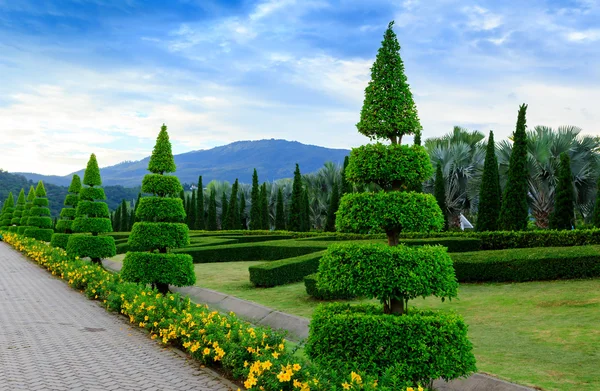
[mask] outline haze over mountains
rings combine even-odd
[[[251,183],[253,168],[257,169],[260,181],[271,181],[279,179],[292,177],[296,162],[300,165],[301,173],[308,173],[316,171],[329,161],[339,164],[343,163],[344,157],[349,154],[349,150],[343,149],[334,149],[304,144],[294,141],[271,139],[254,141],[240,141],[206,150],[192,151],[174,156],[177,167],[176,175],[182,183],[196,183],[201,174],[205,185],[213,179],[233,182],[237,177],[241,183]],[[133,187],[141,185],[142,178],[148,173],[147,168],[149,156],[139,161],[131,162],[123,162],[113,166],[101,168],[103,185],[120,185],[126,187]],[[48,176],[32,173],[18,173],[35,182],[41,179],[45,182],[62,186],[68,186],[71,180],[72,175],[76,173],[83,177],[84,167],[80,171],[64,176]]]

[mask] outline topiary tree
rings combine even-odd
[[[65,198],[64,202],[65,208],[61,209],[60,218],[56,225],[56,231],[58,232],[53,234],[51,240],[51,245],[54,247],[58,247],[66,250],[69,237],[73,233],[72,226],[74,220],[76,216],[76,209],[79,199],[79,193],[81,189],[81,179],[76,173],[73,177],[68,189],[68,193]]]
[[[479,197],[479,202],[476,229],[478,231],[496,231],[498,228],[498,221],[501,204],[501,189],[499,180],[498,163],[495,151],[495,144],[492,130],[490,132],[486,152]]]
[[[252,179],[251,197],[250,216],[250,220],[249,224],[250,226],[250,230],[258,230],[262,228],[261,211],[261,207],[260,190],[258,182],[258,177],[256,169],[254,169]]]
[[[8,230],[8,228],[11,224],[11,223],[15,209],[14,204],[14,198],[12,192],[10,192],[3,206],[2,214],[0,217],[0,229]]]
[[[439,207],[443,214],[444,218],[444,230],[447,230],[449,225],[446,200],[445,181],[443,174],[442,168],[440,163],[438,163],[437,166],[434,185],[434,195]]]
[[[296,162],[296,167],[294,173],[294,177],[292,187],[292,192],[291,199],[288,216],[288,222],[287,226],[289,231],[302,231],[303,225],[302,218],[303,214],[302,195],[303,194],[302,179],[299,166]]]
[[[467,337],[467,328],[460,317],[437,312],[408,309],[408,301],[417,297],[435,296],[443,299],[456,297],[458,285],[451,259],[443,246],[411,247],[397,244],[401,231],[428,232],[441,230],[445,221],[434,195],[409,191],[430,177],[433,170],[426,150],[420,145],[405,146],[397,144],[403,135],[421,129],[406,81],[398,53],[399,47],[390,24],[372,72],[372,79],[366,90],[359,131],[372,139],[391,138],[391,145],[375,144],[354,148],[351,152],[346,174],[349,181],[356,184],[378,184],[384,191],[346,194],[341,199],[335,226],[339,232],[368,233],[386,232],[389,244],[332,244],[320,260],[318,287],[330,291],[378,299],[384,306],[336,304],[317,308],[311,322],[306,352],[313,361],[322,366],[343,371],[368,371],[376,374],[393,373],[399,380],[413,382],[429,382],[437,378],[451,379],[467,375],[476,370],[472,347]],[[375,112],[387,109],[385,114]]]
[[[46,192],[42,181],[39,181],[35,191],[35,198],[33,201],[33,205],[30,209],[27,224],[30,227],[25,230],[24,235],[27,237],[46,242],[50,242],[53,232],[53,222],[52,222],[50,209],[48,208],[49,202],[46,196]]]
[[[121,275],[124,280],[145,284],[150,284],[164,294],[168,292],[169,285],[182,286],[192,285],[196,282],[192,258],[189,254],[168,253],[170,249],[184,247],[189,245],[189,229],[185,222],[186,217],[183,202],[177,195],[182,187],[177,177],[163,174],[175,172],[176,168],[167,131],[167,127],[163,124],[147,168],[152,173],[145,176],[142,183],[142,192],[151,194],[154,196],[141,198],[136,214],[137,221],[134,225],[128,240],[129,250],[124,258]]]
[[[28,228],[27,223],[29,216],[30,209],[33,207],[33,201],[35,198],[35,188],[31,185],[28,193],[24,210],[21,218],[20,225],[17,230],[18,234],[23,235],[26,229]]]
[[[285,217],[283,197],[281,187],[279,187],[276,202],[276,207],[275,226],[275,230],[285,230]]]
[[[105,233],[112,232],[112,226],[110,218],[110,213],[107,204],[102,200],[106,200],[106,196],[102,187],[102,183],[100,171],[95,154],[91,154],[84,174],[83,183],[86,187],[80,188],[79,198],[76,209],[75,218],[71,226],[72,231],[82,235],[70,235],[67,244],[67,252],[80,258],[89,257],[93,263],[101,265],[102,259],[112,257],[117,253],[113,236],[99,236],[100,233]]]
[[[550,220],[550,229],[567,230],[574,229],[574,193],[572,176],[571,172],[570,159],[567,153],[563,152],[560,156],[560,163],[558,177],[558,182],[556,187],[555,204]]]
[[[14,233],[18,233],[18,227],[21,223],[21,219],[25,208],[25,202],[26,204],[24,189],[21,189],[17,201],[15,209],[13,213],[13,217],[11,221],[11,226],[9,227],[9,231]]]
[[[528,221],[529,209],[527,198],[528,189],[527,155],[526,114],[527,105],[523,104],[519,108],[518,118],[513,140],[513,146],[509,162],[506,186],[503,195],[498,224],[499,230],[514,231],[519,231],[526,230]]]

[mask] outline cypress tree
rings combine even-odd
[[[29,216],[30,210],[33,206],[33,201],[35,198],[35,190],[34,188],[31,184],[30,187],[26,201],[25,208],[22,215],[20,225],[18,228],[18,234],[24,234],[25,230],[28,228],[27,223]]]
[[[309,203],[308,190],[304,188],[302,195],[302,216],[301,220],[302,226],[302,232],[306,232],[310,231],[311,227],[310,214],[310,207]]]
[[[128,231],[130,233],[133,228],[133,226],[135,222],[135,210],[132,208],[130,211],[130,213],[128,219],[129,224]]]
[[[121,204],[119,204],[117,208],[115,210],[113,214],[113,218],[114,222],[113,231],[116,232],[121,232],[121,219],[122,215],[121,210]]]
[[[18,233],[18,226],[21,225],[21,220],[25,207],[26,200],[25,199],[25,193],[23,187],[19,194],[16,204],[15,210],[13,213],[13,217],[11,221],[11,226],[9,227],[9,231],[14,233]]]
[[[228,201],[227,196],[224,191],[223,191],[221,199],[221,208],[220,225],[220,229],[223,230],[229,229],[227,228],[228,220]]]
[[[35,198],[33,201],[33,205],[30,210],[27,224],[29,228],[25,230],[24,235],[31,238],[46,242],[50,242],[53,233],[50,209],[48,207],[49,203],[44,186],[42,181],[40,180],[35,190]]]
[[[204,194],[203,187],[202,176],[199,176],[198,183],[197,200],[195,229],[202,230],[206,229],[205,215],[204,200]]]
[[[343,166],[341,173],[341,191],[342,195],[345,194],[351,193],[353,192],[353,188],[351,183],[346,179],[346,170],[349,163],[349,157],[345,155]]]
[[[192,194],[189,207],[188,222],[188,226],[190,230],[194,230],[197,229],[195,225],[197,218],[197,210],[196,212],[197,205],[196,194],[196,190],[192,190]]]
[[[597,190],[595,206],[593,213],[592,220],[594,227],[599,228],[600,228],[600,177],[597,181]]]
[[[276,207],[275,226],[275,230],[285,230],[285,217],[283,197],[281,187],[279,187],[276,202]]]
[[[528,174],[526,165],[527,155],[526,114],[527,105],[524,104],[519,107],[518,119],[514,136],[514,141],[509,163],[506,187],[502,199],[502,204],[498,224],[499,230],[514,231],[520,231],[527,229],[528,215],[528,205],[527,201],[528,183],[527,185]]]
[[[137,220],[135,217],[137,211],[141,198],[141,192],[139,192],[137,197],[132,214],[132,216],[130,219],[130,230],[132,229],[134,224]]]
[[[335,213],[337,212],[339,205],[340,198],[339,195],[339,191],[337,181],[334,181],[331,192],[329,206],[327,214],[327,218],[325,226],[325,231],[334,232],[335,230],[335,221],[336,217]]]
[[[252,180],[251,198],[250,215],[250,230],[256,230],[261,229],[262,224],[261,215],[261,210],[260,191],[258,181],[258,177],[256,169],[254,169]]]
[[[216,193],[213,187],[212,188],[210,194],[208,206],[207,223],[207,230],[212,231],[217,231],[217,216]]]
[[[446,201],[445,180],[443,174],[442,168],[440,162],[437,165],[434,187],[434,195],[441,210],[444,216],[444,230],[447,230],[449,225],[448,221]]]
[[[101,176],[95,154],[91,154],[84,174],[83,183],[86,187],[82,188],[79,193],[79,199],[76,210],[75,219],[72,224],[72,228],[73,232],[82,233],[90,233],[93,235],[70,235],[67,245],[67,252],[72,255],[79,256],[80,258],[89,257],[93,263],[101,264],[101,259],[112,257],[117,253],[113,236],[97,236],[101,233],[112,232],[113,228],[110,219],[110,213],[107,205],[105,201],[106,197],[102,184]]]
[[[365,97],[358,124],[356,125],[359,132],[371,139],[389,139],[392,144],[401,144],[402,136],[412,134],[421,129],[416,107],[404,70],[404,65],[399,53],[400,47],[396,36],[392,28],[395,22],[391,21],[384,35],[384,39],[371,69],[371,79],[365,90]]]
[[[493,132],[490,131],[486,153],[479,196],[479,206],[476,227],[476,231],[496,231],[498,228],[498,221],[501,204],[501,191],[499,179],[498,166],[497,158],[495,152],[495,146]]]
[[[555,194],[555,201],[553,213],[551,215],[549,224],[551,229],[566,230],[572,229],[574,225],[574,196],[573,183],[570,164],[570,159],[567,153],[563,152],[560,156],[560,163],[558,177],[558,181]]]
[[[12,192],[9,192],[7,199],[4,204],[3,208],[3,212],[0,220],[0,227],[7,230],[11,223],[15,209],[14,204],[14,198]]]
[[[127,202],[123,199],[121,205],[121,230],[126,232],[129,228],[129,215]]]
[[[244,192],[241,192],[240,203],[239,224],[239,225],[242,230],[246,230],[247,229],[246,220],[246,200]]]
[[[240,215],[238,203],[238,191],[239,185],[237,177],[232,187],[229,203],[227,210],[228,211],[227,218],[228,220],[227,225],[227,229],[234,230],[240,229],[239,223],[240,221]]]
[[[269,209],[266,182],[261,185],[259,197],[260,195],[260,216],[261,226],[260,226],[262,230],[270,230],[270,222]]]
[[[294,172],[294,176],[292,188],[291,200],[288,217],[288,230],[293,231],[301,231],[303,227],[302,222],[303,209],[302,202],[303,188],[302,184],[302,180],[300,172],[299,166],[296,162],[296,167]]]
[[[57,221],[56,226],[57,233],[53,234],[51,240],[51,246],[66,249],[69,237],[72,232],[72,226],[76,213],[76,208],[79,201],[79,193],[81,189],[81,178],[76,174],[72,176],[72,180],[68,189],[68,193],[65,198],[64,203],[65,208],[62,209],[60,213],[60,220]]]
[[[150,284],[163,294],[168,293],[169,285],[182,286],[193,285],[196,281],[191,254],[169,252],[173,249],[184,247],[190,244],[188,227],[185,223],[186,215],[182,200],[176,197],[182,187],[178,177],[171,175],[163,175],[177,171],[167,130],[163,123],[148,165],[149,174],[146,174],[142,182],[142,192],[152,194],[152,196],[141,198],[136,217],[140,220],[135,223],[128,239],[129,250],[123,261],[121,276],[124,280],[144,284]]]

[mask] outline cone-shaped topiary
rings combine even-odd
[[[103,200],[107,199],[104,190],[101,188],[102,182],[98,165],[95,154],[91,154],[84,175],[83,183],[86,187],[80,189],[74,220],[71,226],[72,231],[82,235],[70,235],[67,244],[67,252],[80,258],[89,257],[93,263],[101,264],[102,258],[112,257],[117,253],[113,236],[98,236],[98,234],[112,232],[112,226],[110,218],[110,213],[107,205]],[[91,235],[86,235],[82,233],[91,233]]]
[[[348,180],[356,184],[375,182],[384,186],[385,191],[346,194],[342,197],[336,218],[336,229],[342,232],[369,233],[386,232],[389,244],[335,244],[330,246],[320,261],[318,287],[355,296],[378,298],[384,308],[370,305],[356,306],[341,304],[319,307],[314,314],[306,347],[307,355],[319,365],[341,371],[368,371],[375,374],[392,373],[399,380],[415,383],[428,383],[437,378],[452,379],[465,376],[476,370],[472,347],[467,337],[467,327],[459,316],[408,309],[408,301],[417,297],[436,296],[442,299],[456,297],[458,285],[451,259],[443,246],[410,247],[398,244],[399,232],[404,231],[439,231],[443,226],[443,215],[433,195],[404,190],[414,189],[416,184],[430,176],[433,170],[424,148],[418,145],[408,146],[397,145],[403,134],[409,134],[421,129],[398,52],[399,47],[390,25],[372,71],[372,79],[367,88],[358,131],[372,138],[390,138],[392,145],[375,144],[353,149],[346,172]],[[407,162],[400,168],[395,162]]]
[[[181,191],[181,185],[176,177],[164,176],[165,172],[174,172],[176,168],[171,151],[171,146],[165,125],[163,125],[160,132],[148,166],[150,173],[145,177],[153,177],[152,184],[143,188],[144,193],[153,193],[153,197],[142,197],[136,212],[136,220],[128,240],[129,250],[125,256],[121,273],[122,278],[129,281],[152,285],[162,293],[168,292],[169,284],[177,286],[184,286],[193,285],[196,280],[191,256],[187,254],[181,254],[169,253],[169,249],[183,247],[189,245],[189,230],[185,222],[186,216],[182,200],[176,196]],[[167,182],[170,191],[164,192]]]
[[[76,174],[74,174],[64,202],[65,208],[61,209],[60,218],[57,222],[56,227],[57,232],[52,235],[51,244],[54,247],[65,249],[67,248],[68,240],[71,233],[72,235],[72,225],[76,215],[76,209],[79,199],[79,193],[81,189],[81,178]]]
[[[45,189],[42,181],[39,181],[35,191],[35,198],[33,201],[33,205],[29,211],[29,217],[27,221],[28,228],[25,230],[24,235],[41,241],[50,242],[53,232],[53,222],[51,216],[50,210],[48,207],[49,203],[47,198]]]
[[[0,217],[0,228],[7,230],[11,223],[15,209],[14,202],[14,198],[12,192],[10,192],[3,206],[2,214]]]
[[[11,221],[11,225],[8,231],[16,233],[18,232],[18,228],[21,224],[21,220],[23,213],[25,209],[25,202],[26,204],[24,188],[20,190],[15,209],[13,213],[13,217]]]
[[[573,229],[574,223],[574,193],[572,176],[571,172],[570,159],[567,153],[563,152],[560,156],[560,164],[558,176],[558,181],[556,189],[554,210],[553,211],[550,220],[550,229],[568,230]]]
[[[18,234],[23,235],[26,229],[28,228],[27,223],[29,216],[30,209],[33,207],[33,201],[35,198],[35,189],[31,184],[26,200],[25,208],[22,214],[20,225],[17,230]]]
[[[476,228],[477,231],[496,231],[498,228],[498,221],[501,204],[501,192],[498,169],[498,163],[495,151],[495,144],[492,130],[490,132],[486,152],[481,184]]]
[[[251,230],[257,230],[261,229],[261,223],[262,225],[261,216],[261,207],[260,190],[258,181],[258,177],[256,169],[254,169],[252,179],[251,197],[250,218],[250,222],[249,222]]]
[[[303,223],[302,219],[303,215],[303,207],[302,200],[303,192],[302,179],[299,166],[296,162],[296,168],[295,168],[293,181],[291,199],[289,208],[287,229],[291,231],[302,231],[303,227]]]

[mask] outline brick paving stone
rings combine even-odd
[[[4,243],[0,243],[0,390],[168,390],[191,389],[201,391],[225,391],[236,389],[233,384],[170,349],[165,349],[142,332],[131,327],[123,317],[109,313],[95,302],[87,299]]]

